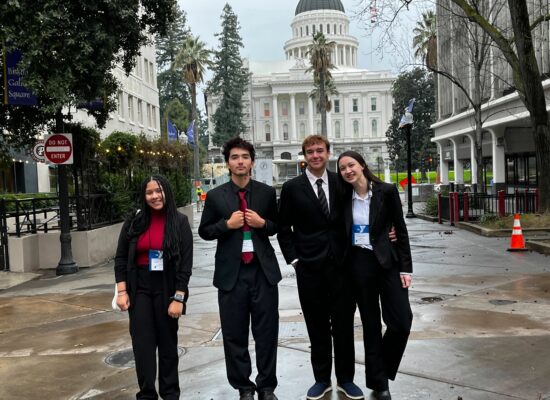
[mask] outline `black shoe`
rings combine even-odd
[[[389,390],[385,390],[381,391],[373,391],[371,394],[371,399],[374,400],[391,400],[392,398]]]
[[[254,400],[254,390],[240,390],[240,396],[239,400]]]
[[[277,398],[272,390],[266,390],[262,391],[259,391],[258,394],[258,400],[278,400],[278,398]]]

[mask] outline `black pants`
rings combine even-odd
[[[383,269],[372,251],[353,246],[352,250],[351,265],[355,294],[363,325],[363,334],[365,353],[365,370],[367,387],[373,390],[388,390],[388,379],[394,380],[406,346],[412,323],[412,315],[408,295],[408,290],[401,287],[399,268]],[[387,328],[383,336],[380,311],[380,304],[382,309],[382,317]]]
[[[278,290],[277,285],[270,285],[265,276],[257,260],[255,259],[249,264],[241,263],[239,275],[236,285],[231,291],[225,291],[219,290],[218,297],[227,373],[228,380],[231,386],[240,390],[274,390],[277,385],[276,370],[278,330]],[[255,343],[257,375],[255,384],[249,379],[252,372],[250,355],[248,349],[249,332],[250,322]]]
[[[318,262],[305,262],[299,261],[296,270],[299,297],[308,332],[311,345],[311,360],[315,381],[328,383],[331,379],[332,361],[332,343],[334,347],[335,373],[339,383],[345,383],[352,382],[354,378],[355,366],[354,337],[354,326],[353,321],[355,309],[355,305],[348,286],[346,278],[342,270],[336,267],[337,263],[330,257]]]
[[[178,372],[178,355],[177,342],[178,320],[173,318],[169,317],[163,287],[163,272],[150,272],[147,267],[138,267],[137,289],[134,304],[129,308],[130,326],[130,333],[132,340],[136,371],[140,390],[135,397],[140,400],[159,399],[155,388],[157,360],[156,354],[158,348],[159,382],[159,393],[163,400],[178,400],[180,395]]]

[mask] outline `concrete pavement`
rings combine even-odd
[[[529,400],[550,399],[550,259],[538,253],[510,253],[505,251],[510,238],[487,238],[465,231],[416,219],[407,220],[410,233],[415,271],[410,295],[414,314],[413,331],[397,379],[391,386],[393,399],[492,400],[519,399]],[[74,275],[55,277],[52,272],[25,283],[25,275],[0,272],[0,399],[134,399],[137,385],[131,359],[127,314],[110,311],[113,283],[112,262],[105,265],[82,270]],[[195,257],[187,315],[180,319],[179,340],[182,354],[179,369],[183,400],[238,399],[237,393],[227,383],[217,307],[217,293],[212,284],[215,243],[202,241],[195,233]],[[280,325],[278,365],[279,386],[276,392],[280,400],[303,399],[313,379],[309,358],[309,343],[299,304],[293,268],[285,265],[278,246],[274,241],[284,277],[280,285]],[[356,381],[365,391],[364,360],[360,319],[356,317]],[[344,399],[333,393],[325,396],[324,400]],[[200,215],[195,217],[196,228]]]

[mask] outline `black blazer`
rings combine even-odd
[[[178,220],[179,244],[180,250],[179,255],[164,264],[164,295],[166,308],[168,307],[169,299],[178,290],[185,292],[188,297],[188,285],[191,274],[193,259],[193,238],[188,218],[183,214],[178,212],[177,216]],[[117,249],[115,257],[115,278],[116,282],[126,281],[126,289],[130,298],[130,308],[135,304],[135,296],[137,283],[136,248],[138,237],[137,235],[129,235],[129,229],[133,221],[133,217],[126,219],[120,232]]]
[[[373,183],[372,188],[372,197],[370,202],[369,215],[369,235],[373,250],[379,262],[383,268],[391,268],[396,265],[401,272],[405,272],[412,273],[413,269],[408,233],[405,222],[403,217],[402,206],[397,188],[393,185],[385,183]],[[352,192],[351,188],[346,195],[347,199],[345,203],[345,219],[346,231],[348,238],[347,242],[351,247],[351,240],[353,219],[352,212]],[[393,224],[396,229],[397,242],[390,242],[388,234]]]
[[[317,196],[305,173],[283,184],[280,199],[278,241],[286,261],[289,265],[295,259],[309,262],[321,260],[330,254],[338,260],[343,261],[346,248],[346,235],[343,220],[343,190],[336,174],[327,170],[329,185],[329,199],[330,215],[328,219],[323,212]]]
[[[219,289],[226,291],[232,290],[237,281],[241,262],[241,255],[243,236],[241,229],[229,229],[226,224],[232,213],[239,210],[239,199],[232,189],[232,183],[228,182],[208,192],[206,199],[198,232],[201,238],[208,240],[218,240],[215,258],[215,268],[213,284]],[[282,278],[274,250],[268,237],[277,233],[277,222],[278,218],[275,189],[255,180],[250,180],[248,208],[253,210],[266,220],[266,226],[261,229],[251,228],[251,235],[256,258],[259,262],[269,283],[273,285],[277,284]]]

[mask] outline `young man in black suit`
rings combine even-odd
[[[311,400],[320,399],[331,390],[332,348],[334,344],[335,371],[337,382],[337,390],[342,392],[350,399],[363,399],[363,392],[353,383],[355,368],[354,337],[353,321],[355,309],[354,300],[350,293],[342,263],[346,249],[346,235],[343,210],[343,192],[336,173],[327,170],[327,165],[330,155],[330,144],[326,138],[316,135],[306,137],[301,147],[308,166],[305,173],[283,184],[280,199],[278,240],[286,262],[295,266],[299,296],[311,344],[311,362],[316,383],[308,390],[306,398]]]
[[[215,261],[214,286],[219,289],[218,299],[228,380],[232,387],[239,390],[241,400],[253,400],[256,390],[259,396],[257,400],[278,400],[273,391],[277,385],[276,368],[278,329],[278,291],[277,284],[282,278],[275,254],[268,237],[277,233],[277,211],[275,189],[250,178],[255,156],[254,146],[237,136],[224,144],[223,152],[231,177],[230,181],[208,192],[199,228],[199,235],[206,240],[218,240]],[[258,373],[255,384],[250,379],[252,369],[248,346],[250,319],[256,350],[256,362]]]

